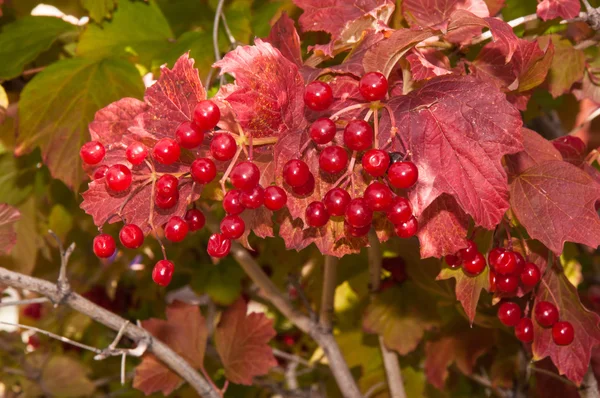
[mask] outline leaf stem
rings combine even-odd
[[[358,103],[360,104],[356,104],[345,107],[335,113],[329,117],[334,122],[338,120],[340,115],[351,111],[357,109],[365,108],[371,105],[368,103]]]

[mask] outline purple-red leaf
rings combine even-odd
[[[529,168],[549,160],[563,160],[561,154],[552,143],[544,138],[536,132],[523,127],[522,132],[524,150],[513,155],[508,155],[505,159],[510,175],[517,175]]]
[[[283,12],[281,16],[272,27],[268,37],[264,40],[280,51],[283,56],[295,64],[300,68],[303,64],[301,50],[300,39],[293,20],[289,17],[287,13]]]
[[[11,206],[4,204],[0,204],[0,253],[7,254],[9,253],[16,242],[17,237],[14,228],[14,223],[18,221],[20,217],[19,211]]]
[[[537,4],[537,14],[541,19],[545,21],[560,17],[563,19],[570,19],[578,16],[580,9],[580,0],[544,0]]]
[[[550,142],[559,151],[562,156],[564,160],[578,167],[582,165],[585,159],[587,148],[586,144],[578,137],[569,135],[560,137]]]
[[[446,75],[451,73],[450,68],[451,68],[449,59],[444,55],[437,51],[429,49],[430,50],[425,49],[421,50],[413,49],[409,55],[406,58],[409,63],[413,79],[418,81],[432,78],[436,76]]]
[[[425,210],[421,215],[419,219],[419,230],[417,234],[420,242],[420,252],[422,258],[433,257],[441,257],[448,254],[455,254],[461,249],[467,246],[466,236],[469,225],[469,217],[465,214],[452,197],[445,194],[439,197],[430,205]]]
[[[405,18],[411,26],[429,27],[445,31],[448,25],[448,22],[452,13],[457,10],[465,10],[479,17],[484,18],[490,16],[488,8],[484,0],[403,0],[402,5],[403,14]]]

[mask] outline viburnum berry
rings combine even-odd
[[[467,240],[467,246],[464,248],[459,250],[458,255],[463,261],[468,261],[474,258],[479,252],[477,246],[475,242],[471,240]]]
[[[326,144],[330,142],[334,139],[336,132],[336,127],[335,122],[328,118],[324,117],[318,119],[312,123],[309,129],[309,134],[313,142],[317,144]]]
[[[242,205],[246,208],[251,209],[256,209],[264,204],[264,190],[259,184],[250,189],[245,190],[240,193],[240,201]]]
[[[101,233],[94,238],[93,243],[93,250],[96,256],[100,258],[106,258],[111,257],[114,253],[116,249],[116,245],[113,237],[105,233]]]
[[[363,151],[369,149],[373,143],[373,130],[369,123],[360,119],[350,120],[345,128],[343,135],[344,145],[349,149],[355,151]]]
[[[279,210],[285,206],[287,202],[287,195],[284,189],[278,186],[271,185],[264,189],[264,204],[266,208],[270,210],[275,211]]]
[[[231,134],[227,133],[220,133],[214,135],[210,145],[210,152],[213,157],[218,160],[223,161],[227,161],[233,158],[237,150],[237,144],[234,138]]]
[[[341,146],[333,145],[323,149],[319,156],[319,165],[320,169],[328,173],[334,174],[339,172],[343,170],[347,167],[349,158],[348,157],[348,153]]]
[[[395,225],[398,225],[408,221],[412,216],[412,211],[410,203],[406,198],[401,197],[397,196],[393,200],[391,205],[386,214],[388,219]]]
[[[463,260],[462,265],[464,271],[468,274],[474,276],[479,275],[485,269],[486,265],[485,257],[480,253],[476,252],[474,256],[467,260]]]
[[[521,253],[517,252],[518,251],[513,251],[514,257],[515,255],[516,264],[516,268],[515,273],[520,273],[523,269],[526,263],[525,259],[524,258]]]
[[[155,265],[153,269],[152,276],[153,281],[160,286],[165,287],[169,285],[171,281],[174,270],[174,265],[171,261],[165,260],[159,260]]]
[[[403,223],[397,224],[395,226],[395,231],[397,235],[401,238],[408,238],[412,237],[417,234],[418,228],[418,221],[413,215],[409,220]]]
[[[97,180],[105,177],[106,173],[108,169],[108,166],[104,165],[100,165],[94,172],[93,177],[94,180]]]
[[[227,214],[233,215],[237,215],[243,212],[245,208],[240,199],[241,191],[234,189],[227,192],[224,197],[222,203],[224,209]]]
[[[488,262],[490,266],[490,267],[495,268],[496,265],[499,257],[505,250],[505,249],[497,247],[491,250],[488,254]]]
[[[190,173],[194,181],[200,184],[207,184],[214,180],[216,176],[217,170],[215,163],[211,159],[205,158],[200,158],[193,161],[190,167]]]
[[[169,174],[165,174],[158,179],[156,183],[156,191],[157,195],[166,196],[173,196],[178,189],[178,179],[174,176]]]
[[[223,218],[220,225],[220,229],[223,236],[229,239],[237,239],[241,237],[244,233],[245,229],[245,224],[244,220],[240,217],[236,215],[228,215]]]
[[[83,162],[89,165],[94,165],[99,163],[104,158],[105,154],[105,148],[100,142],[96,141],[91,141],[86,143],[81,147],[80,152],[80,156]]]
[[[147,156],[148,151],[145,145],[138,142],[134,142],[127,147],[126,152],[126,157],[129,162],[133,165],[138,165],[144,162]]]
[[[514,302],[506,301],[499,306],[497,315],[500,321],[506,326],[512,327],[516,326],[519,322],[521,318],[521,310],[519,306]]]
[[[155,160],[159,163],[166,165],[170,165],[176,162],[179,158],[181,150],[179,145],[174,139],[168,138],[162,138],[154,145],[152,155]]]
[[[455,255],[445,255],[444,259],[446,263],[450,268],[455,269],[461,266],[462,262],[462,260],[459,256]]]
[[[515,327],[515,335],[518,340],[525,343],[529,343],[533,341],[534,335],[533,328],[533,324],[530,318],[522,318]]]
[[[39,320],[41,318],[42,312],[42,304],[40,303],[31,303],[24,307],[23,311],[23,315],[27,317],[35,320]]]
[[[362,160],[362,165],[364,170],[369,174],[374,177],[380,177],[384,175],[388,169],[390,162],[390,158],[387,152],[379,149],[370,149],[363,155]]]
[[[313,81],[306,86],[304,96],[304,101],[306,106],[311,109],[315,111],[321,111],[325,110],[330,107],[333,102],[333,92],[329,84],[319,81]]]
[[[539,269],[537,265],[531,262],[527,262],[524,266],[520,276],[521,281],[524,286],[530,288],[536,286],[539,282],[541,278],[541,274]]]
[[[497,289],[497,285],[496,281],[497,281],[496,277],[496,273],[492,270],[490,268],[489,273],[489,277],[490,289],[489,291],[493,293],[494,291],[495,293]]]
[[[351,226],[358,227],[363,227],[372,223],[373,213],[371,209],[368,205],[365,199],[361,198],[355,198],[350,201],[346,209],[345,215],[345,219]]]
[[[239,189],[244,190],[249,190],[253,188],[258,185],[260,178],[260,170],[253,162],[249,161],[245,161],[236,165],[231,171],[229,177],[233,186]]]
[[[536,303],[534,310],[535,318],[538,323],[543,327],[552,327],[559,319],[559,311],[555,305],[547,301],[541,301]]]
[[[33,334],[29,336],[27,342],[28,348],[35,350],[39,348],[41,344],[40,340],[37,334]]]
[[[337,187],[328,191],[323,198],[323,202],[328,212],[332,216],[342,216],[345,214],[347,207],[351,200],[350,194],[345,190],[341,188]]]
[[[192,149],[198,147],[202,142],[204,138],[204,133],[195,124],[186,121],[179,126],[176,131],[176,138],[180,146],[187,149]]]
[[[330,216],[323,202],[318,201],[314,201],[309,204],[306,209],[305,213],[305,217],[307,224],[311,227],[321,227],[325,225],[329,220]]]
[[[555,323],[552,328],[552,337],[555,344],[563,346],[569,345],[573,342],[574,338],[574,329],[571,323],[567,321],[561,321]]]
[[[188,226],[190,232],[194,232],[203,228],[205,224],[205,217],[203,213],[197,209],[193,208],[187,210],[184,218]]]
[[[315,181],[314,177],[311,172],[309,176],[309,178],[306,183],[300,186],[296,187],[292,187],[292,189],[293,193],[301,197],[307,196],[313,193],[315,186]]]
[[[344,221],[344,227],[345,235],[348,237],[352,238],[356,238],[366,236],[369,232],[371,228],[371,227],[370,223],[362,227],[355,227],[351,225],[346,221]]]
[[[399,152],[390,152],[389,155],[390,161],[390,165],[404,160],[406,157],[407,156],[403,153]]]
[[[201,131],[205,131],[213,129],[217,125],[219,121],[221,116],[219,107],[211,100],[203,100],[198,103],[195,107],[193,113],[193,122],[197,127]]]
[[[171,196],[155,195],[155,203],[157,207],[164,210],[169,209],[175,206],[177,203],[179,199],[179,191],[176,191],[174,195]]]
[[[360,79],[359,84],[359,91],[363,98],[369,101],[376,101],[384,99],[387,93],[388,87],[388,82],[385,76],[379,72],[368,72]]]
[[[173,242],[179,242],[183,240],[186,236],[189,230],[187,222],[182,218],[178,216],[172,216],[165,225],[164,229],[165,237],[169,240]]]
[[[365,189],[364,194],[364,198],[371,209],[375,211],[380,211],[385,212],[391,207],[394,197],[393,193],[390,188],[386,185],[378,181],[374,181]]]
[[[119,237],[121,244],[127,248],[132,249],[137,249],[142,245],[144,240],[144,236],[143,232],[139,226],[135,224],[125,224],[121,229],[119,233]]]
[[[117,192],[125,191],[129,188],[132,182],[132,174],[130,170],[127,166],[120,164],[116,164],[109,167],[106,172],[105,177],[106,184],[110,190]]]
[[[517,261],[515,256],[513,252],[506,250],[497,257],[494,269],[495,269],[496,273],[503,275],[514,274],[517,269]]]
[[[417,182],[418,178],[418,170],[415,164],[409,161],[401,161],[392,164],[389,168],[387,172],[387,176],[390,183],[393,187],[402,189],[406,189],[410,188]]]
[[[286,183],[292,187],[298,187],[304,185],[308,180],[311,173],[309,168],[307,164],[303,161],[299,159],[292,159],[287,162],[284,166],[282,174],[283,178]]]
[[[207,251],[210,256],[213,257],[219,258],[227,256],[229,254],[231,247],[231,241],[220,233],[216,233],[211,235],[208,241],[207,247]]]
[[[515,291],[518,287],[519,282],[519,278],[515,275],[502,275],[496,274],[496,284],[498,291],[505,293],[511,293]]]

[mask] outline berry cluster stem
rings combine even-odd
[[[221,186],[224,195],[227,191],[225,186],[225,182],[226,182],[228,177],[236,163],[244,147],[243,145],[238,145],[238,147],[234,156],[231,160],[229,165],[219,182]]]

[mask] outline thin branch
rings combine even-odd
[[[600,398],[600,393],[598,388],[598,384],[592,368],[590,366],[584,378],[584,382],[580,391],[581,398]]]
[[[233,34],[228,24],[224,11],[222,11],[221,14],[221,19],[225,31],[232,48],[236,47],[238,42],[237,41],[233,35]]]
[[[289,274],[288,279],[290,284],[296,291],[298,295],[309,315],[311,321],[316,322],[318,318],[309,301],[304,290],[301,285],[298,279],[297,275]]]
[[[385,382],[378,382],[370,387],[366,392],[364,396],[364,398],[369,398],[379,391],[380,389],[385,388],[386,384]]]
[[[29,305],[30,304],[44,303],[49,301],[47,297],[38,297],[36,298],[20,300],[4,301],[0,301],[0,308],[4,307],[13,306]]]
[[[322,291],[322,295],[319,322],[320,326],[327,332],[331,332],[332,328],[332,320],[334,312],[334,304],[335,290],[337,283],[337,270],[338,258],[331,256],[325,256],[324,269],[324,277]]]
[[[285,352],[275,348],[272,349],[274,356],[290,361],[296,362],[305,366],[309,368],[313,368],[313,366],[310,362],[299,356]]]
[[[221,60],[221,55],[220,53],[218,40],[219,24],[221,17],[224,4],[225,0],[219,0],[217,6],[213,23],[213,30],[212,34],[214,54],[215,56],[215,61]]]

